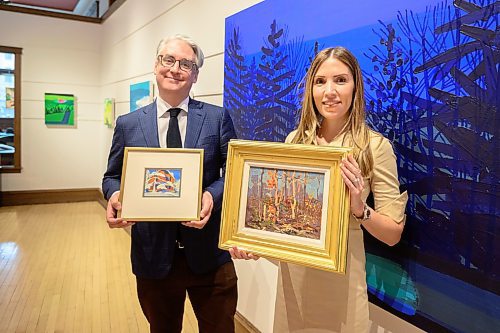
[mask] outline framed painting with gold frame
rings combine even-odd
[[[119,216],[128,221],[191,221],[200,219],[203,165],[203,149],[148,148],[136,148],[126,147],[124,155],[120,193],[120,200],[122,207]]]
[[[349,214],[349,195],[340,173],[340,162],[350,152],[351,148],[234,140],[229,143],[219,247],[225,249],[237,246],[257,255],[338,273],[345,273],[346,263]]]

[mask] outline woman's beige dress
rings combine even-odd
[[[359,223],[352,216],[349,224],[348,253],[346,274],[342,275],[282,262],[280,264],[275,312],[274,333],[281,333],[292,332],[297,333],[348,332],[363,333],[369,330],[369,321],[368,302],[365,267],[365,255],[362,230]],[[400,194],[397,175],[396,158],[389,140],[372,131],[370,140],[374,161],[374,168],[371,174],[364,181],[363,200],[372,190],[375,201],[375,211],[388,216],[398,223],[404,223],[405,217],[404,212],[407,200],[407,193]],[[329,144],[333,146],[342,146],[343,136],[340,136]],[[290,142],[295,134],[295,130],[287,137],[286,142]]]

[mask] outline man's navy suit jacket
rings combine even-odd
[[[235,137],[234,127],[228,113],[221,107],[190,99],[184,148],[204,148],[203,175],[203,190],[212,193],[214,204],[210,219],[202,229],[186,227],[177,222],[139,222],[132,226],[132,235],[131,258],[133,271],[136,276],[146,278],[162,278],[168,274],[172,265],[177,231],[179,227],[185,250],[186,259],[191,270],[198,274],[206,273],[231,260],[229,253],[218,248],[221,211],[228,141]],[[114,192],[120,190],[120,184],[125,147],[160,147],[158,138],[157,121],[157,109],[156,102],[128,114],[120,116],[117,120],[108,162],[108,167],[103,178],[102,187],[105,198],[109,199]]]

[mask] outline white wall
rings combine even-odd
[[[206,60],[193,91],[196,98],[222,106],[223,76],[224,27],[225,18],[261,1],[257,0],[224,1],[218,0],[127,0],[102,26],[0,11],[0,31],[8,31],[0,35],[0,45],[24,48],[22,72],[22,159],[23,171],[20,175],[3,174],[3,190],[65,189],[70,188],[99,187],[111,142],[112,130],[104,127],[102,117],[103,99],[107,97],[115,98],[117,116],[129,112],[129,84],[146,80],[155,80],[152,73],[156,45],[162,37],[177,33],[187,34],[199,42],[206,56]],[[239,298],[238,311],[264,333],[272,332],[277,279],[277,266],[264,259],[254,262],[236,262],[239,279]],[[43,92],[74,93],[78,98],[78,129],[49,129],[44,125],[43,108]],[[371,305],[372,332],[420,332],[415,327],[376,307]]]
[[[22,109],[21,126],[22,135],[21,152],[22,174],[2,174],[2,191],[99,187],[100,181],[102,136],[99,130],[102,119],[100,92],[100,33],[102,29],[101,25],[4,11],[0,11],[0,45],[23,48],[21,75]],[[77,99],[77,128],[48,128],[44,123],[44,96],[46,92],[74,94]]]

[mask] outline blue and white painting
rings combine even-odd
[[[133,84],[130,85],[130,113],[140,108],[149,104],[153,101],[153,92],[151,80]]]
[[[392,141],[398,158],[398,169],[403,191],[408,190],[407,222],[401,243],[392,248],[375,241],[366,233],[367,277],[370,301],[424,330],[435,332],[500,332],[500,229],[499,170],[500,166],[499,77],[499,20],[500,2],[491,0],[419,1],[380,0],[376,1],[307,1],[267,0],[226,19],[225,51],[224,106],[231,114],[239,138],[280,142],[298,124],[304,75],[316,53],[326,47],[341,45],[351,50],[359,60],[365,79],[368,123]]]

